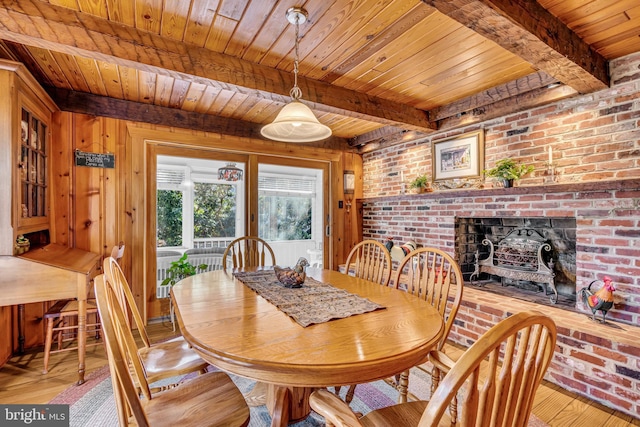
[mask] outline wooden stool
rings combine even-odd
[[[50,354],[55,353],[73,350],[77,349],[80,343],[73,345],[63,347],[63,343],[73,341],[77,339],[78,324],[71,324],[70,320],[77,319],[78,315],[78,300],[59,300],[43,315],[46,322],[46,334],[44,352],[44,365],[43,374],[47,374],[48,370]],[[96,302],[91,300],[87,302],[87,316],[86,323],[87,337],[90,333],[94,333],[96,340],[100,340],[100,325]],[[57,343],[57,349],[53,350],[51,348],[54,338]],[[103,343],[101,341],[89,344],[83,343],[87,347]],[[96,321],[89,323],[89,319],[92,315]]]

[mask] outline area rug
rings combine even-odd
[[[70,427],[113,427],[117,425],[117,415],[108,365],[86,376],[85,384],[78,386],[72,386],[54,398],[50,403],[70,405]],[[397,397],[397,391],[383,381],[358,385],[351,406],[354,411],[365,414],[374,409],[393,405]],[[421,370],[413,370],[410,377],[410,392],[420,398],[428,398],[430,377]],[[271,418],[265,406],[251,407],[251,419],[249,427],[261,427],[270,426]],[[313,412],[306,420],[290,425],[294,427],[321,427],[325,425],[323,418]],[[256,382],[241,377],[230,375],[233,380],[243,394],[250,392]],[[532,414],[527,427],[546,427],[548,426]],[[343,387],[341,391],[343,395],[349,387]],[[160,382],[153,385],[161,385]]]

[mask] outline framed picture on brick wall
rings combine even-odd
[[[477,131],[433,142],[432,145],[432,157],[433,177],[434,181],[440,181],[453,179],[470,178],[480,178],[484,162],[484,130]]]

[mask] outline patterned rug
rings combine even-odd
[[[50,403],[70,405],[70,427],[112,427],[117,425],[117,416],[108,365],[86,376],[86,383],[81,386],[72,386],[53,399]],[[393,405],[397,397],[397,391],[383,381],[358,385],[351,406],[353,410],[365,414],[373,409]],[[420,398],[426,398],[429,394],[430,377],[420,370],[412,370],[409,391]],[[250,407],[251,413],[251,419],[249,427],[261,427],[270,426],[271,418],[265,406]],[[295,427],[320,427],[325,425],[323,418],[312,412],[310,416],[304,421],[289,425]],[[231,375],[233,380],[243,394],[247,394],[254,386],[255,382],[247,379]],[[529,421],[528,427],[548,427],[533,414]],[[343,395],[349,387],[343,387],[341,391]],[[160,385],[162,382],[153,384]]]

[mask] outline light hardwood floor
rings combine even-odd
[[[50,370],[47,375],[42,375],[43,357],[42,351],[30,351],[24,355],[12,357],[7,364],[0,369],[0,404],[19,403],[47,403],[77,380],[77,359],[75,351],[51,355]],[[606,427],[640,426],[640,420],[610,409],[562,389],[545,381],[539,389],[536,398],[533,413],[552,427],[589,427],[593,426]],[[90,373],[107,364],[105,352],[101,345],[88,348],[86,360],[86,374]],[[153,341],[170,337],[176,333],[172,331],[171,323],[166,322],[150,323],[148,330]],[[447,351],[454,355],[463,349],[451,346]]]

